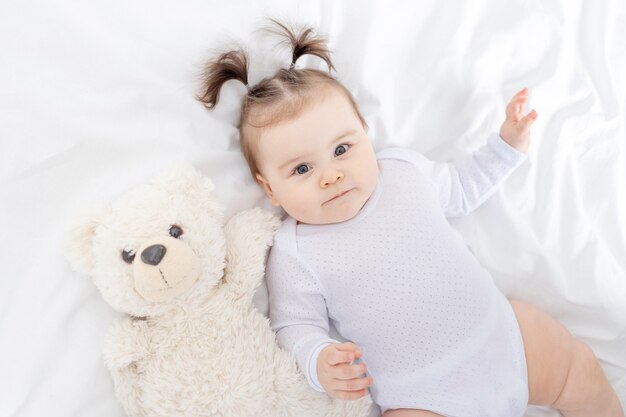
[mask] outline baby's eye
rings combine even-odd
[[[348,151],[350,145],[346,144],[342,144],[338,146],[337,147],[335,150],[335,156],[339,156],[343,154]]]
[[[306,164],[301,164],[295,168],[294,173],[298,174],[299,175],[306,174],[309,170],[309,166]]]

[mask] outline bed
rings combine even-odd
[[[0,262],[0,416],[122,416],[100,353],[106,330],[118,316],[102,300],[92,282],[69,269],[60,248],[67,222],[87,207],[112,199],[177,162],[188,161],[212,178],[228,215],[255,205],[271,208],[250,176],[238,146],[237,122],[244,85],[231,81],[224,87],[219,105],[210,113],[196,100],[203,63],[224,46],[245,45],[251,53],[250,77],[253,84],[289,62],[288,53],[275,47],[276,40],[257,30],[270,17],[316,26],[329,40],[338,77],[353,93],[369,126],[375,150],[398,145],[412,148],[435,160],[452,160],[481,146],[489,132],[499,129],[509,97],[524,86],[531,88],[531,105],[538,113],[528,159],[483,206],[468,216],[449,220],[507,297],[528,301],[551,315],[591,346],[625,406],[626,396],[626,5],[622,0],[584,1],[479,1],[455,2],[311,1],[225,2],[192,0],[184,2],[110,0],[95,2],[33,0],[0,5],[0,229],[4,232]],[[559,415],[545,408],[529,407],[526,417]],[[267,313],[267,295],[261,287],[256,298],[258,308]],[[315,58],[303,57],[297,65],[324,68]]]

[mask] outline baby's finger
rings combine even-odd
[[[522,107],[518,105],[520,104],[514,100],[507,105],[506,110],[506,119],[516,121],[516,122],[520,120],[521,116],[520,112],[521,108]]]
[[[360,364],[352,365],[344,364],[340,364],[335,367],[332,372],[335,379],[342,380],[348,380],[360,377],[367,373],[367,366],[362,363]]]
[[[529,92],[528,88],[524,87],[526,88],[524,88],[516,93],[515,93],[511,99],[511,101],[513,101],[521,97],[527,97]]]
[[[348,380],[335,380],[333,384],[336,390],[341,391],[356,391],[367,388],[373,384],[373,377],[367,377],[365,378],[356,378]]]
[[[328,358],[328,362],[330,365],[334,365],[352,362],[355,358],[355,352],[349,352],[337,350],[330,351]]]
[[[533,108],[533,110],[520,120],[519,124],[520,128],[524,130],[529,129],[532,124],[536,119],[538,117],[537,113]]]
[[[528,94],[529,91],[527,87],[524,87],[524,88],[517,92],[514,97],[517,96],[524,95]]]
[[[332,394],[332,397],[337,398],[343,400],[356,400],[365,396],[369,393],[367,389],[362,389],[364,390],[354,391],[342,391],[334,390]]]
[[[337,350],[345,352],[352,353],[351,360],[360,358],[362,355],[362,353],[358,347],[358,346],[350,342],[346,342],[339,344],[335,344],[333,345]]]
[[[523,88],[512,97],[506,108],[506,118],[514,121],[518,121],[522,118],[521,112],[524,105],[528,99],[528,88]]]
[[[335,348],[342,351],[353,352],[359,351],[358,346],[357,347],[354,343],[348,342],[343,342],[345,343],[334,344]]]

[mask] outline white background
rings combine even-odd
[[[0,346],[0,416],[121,416],[101,354],[104,333],[117,315],[104,303],[90,280],[69,270],[60,246],[68,220],[89,207],[112,199],[178,161],[189,161],[215,180],[217,193],[230,214],[253,205],[267,205],[259,188],[252,181],[238,147],[237,124],[244,87],[235,81],[225,84],[218,107],[209,113],[193,97],[200,92],[201,65],[219,49],[239,42],[250,50],[252,84],[289,63],[289,52],[275,47],[276,41],[257,31],[266,16],[313,25],[329,38],[338,77],[353,93],[370,127],[370,136],[377,150],[391,145],[411,147],[436,160],[449,160],[480,147],[490,131],[499,129],[509,97],[526,85],[531,89],[531,107],[538,111],[529,158],[491,199],[468,217],[450,220],[507,296],[529,301],[553,316],[591,346],[626,405],[626,16],[626,4],[621,0],[579,1],[361,1],[133,1],[0,1]],[[303,58],[297,65],[322,67],[316,59]],[[530,407],[527,416],[557,415]]]

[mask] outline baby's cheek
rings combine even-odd
[[[301,217],[311,223],[315,223],[320,220],[319,217],[319,205],[314,201],[310,198],[303,197],[298,205],[297,209],[300,214],[301,212]]]
[[[316,218],[319,211],[319,204],[311,197],[311,193],[302,188],[295,187],[289,190],[285,195],[283,202],[283,208],[289,215],[297,220],[305,222],[312,222]]]

